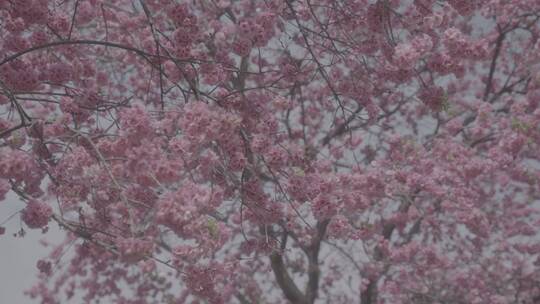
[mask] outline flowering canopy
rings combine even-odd
[[[19,215],[28,229],[43,229],[56,223],[67,232],[66,240],[36,264],[42,274],[28,294],[46,303],[88,302],[153,303],[530,303],[540,302],[540,213],[540,2],[536,0],[196,0],[0,0],[0,202],[8,192],[19,196],[24,208]]]

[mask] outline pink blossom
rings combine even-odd
[[[52,208],[47,204],[43,202],[35,200],[30,200],[27,204],[21,213],[21,218],[24,223],[30,228],[34,229],[38,228],[42,228],[47,225],[53,213]]]
[[[42,303],[107,302],[130,304],[152,302],[197,303],[432,303],[537,303],[539,296],[539,229],[540,145],[540,24],[536,19],[540,3],[531,0],[295,1],[202,1],[0,0],[0,201],[14,198],[23,226],[13,232],[20,239],[27,229],[41,229],[52,254],[39,258],[37,283],[26,295]],[[46,234],[50,219],[65,235],[64,241],[51,242]],[[4,226],[19,224],[7,214]]]

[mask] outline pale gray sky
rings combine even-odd
[[[8,222],[3,226],[7,228],[6,234],[0,236],[0,303],[5,304],[27,304],[38,303],[23,294],[24,290],[29,289],[37,280],[37,272],[36,264],[38,259],[45,257],[49,254],[51,248],[44,248],[38,240],[45,239],[56,244],[62,240],[62,233],[54,223],[51,223],[49,232],[46,234],[42,234],[41,230],[35,230],[25,229],[27,233],[24,238],[13,237],[13,233],[16,233],[21,227],[20,216],[16,215]],[[20,210],[24,207],[24,203],[19,201],[16,197],[9,195],[7,201],[0,201],[0,223],[12,214]]]

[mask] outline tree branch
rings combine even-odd
[[[279,286],[283,292],[285,296],[291,303],[296,304],[311,304],[307,300],[306,296],[302,293],[298,287],[289,274],[284,263],[282,255],[280,252],[273,252],[270,256],[271,267],[273,271],[276,280]],[[284,233],[282,237],[282,245],[286,243],[287,233]]]
[[[316,225],[317,231],[317,235],[313,240],[308,250],[308,260],[309,264],[308,269],[308,281],[305,294],[306,294],[307,300],[310,304],[314,303],[316,299],[318,294],[318,290],[320,275],[319,261],[318,259],[320,251],[321,243],[324,238],[330,219],[327,219],[320,222]]]
[[[274,252],[276,253],[272,253],[270,257],[271,265],[274,275],[279,286],[283,292],[285,296],[291,303],[298,304],[307,304],[309,303],[304,295],[297,286],[295,282],[293,281],[285,267],[283,259],[280,253]]]

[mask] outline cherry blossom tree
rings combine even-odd
[[[540,41],[540,1],[534,0],[49,0],[0,0],[0,204],[8,194],[19,196],[21,209],[15,216],[4,214],[0,220],[21,217],[21,231],[0,230],[1,237],[56,225],[66,232],[65,240],[36,263],[41,273],[27,295],[44,303],[365,303],[540,303]]]

